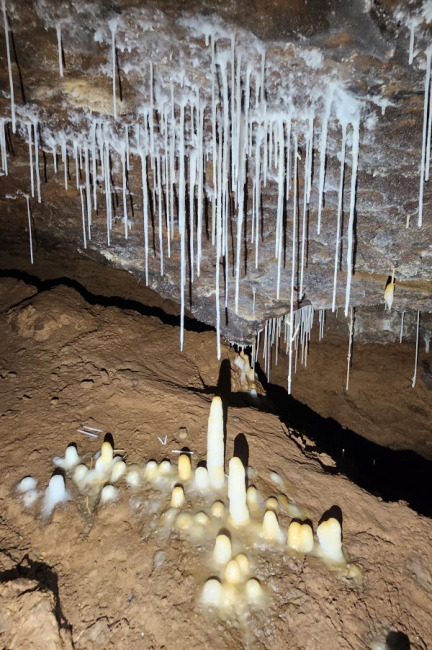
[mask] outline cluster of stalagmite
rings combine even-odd
[[[38,492],[36,479],[27,475],[15,489],[22,497],[26,507],[39,508],[40,515],[47,523],[56,506],[84,496],[87,510],[91,513],[120,497],[119,483],[123,480],[135,497],[155,487],[162,496],[161,501],[152,504],[159,513],[159,530],[180,535],[193,541],[200,540],[200,545],[208,551],[206,565],[210,574],[201,592],[200,602],[221,612],[239,608],[264,606],[267,601],[265,577],[254,575],[257,549],[267,549],[292,554],[312,554],[346,570],[346,575],[357,576],[359,572],[347,564],[342,550],[341,527],[337,519],[329,518],[318,526],[315,540],[311,523],[307,521],[301,507],[293,503],[282,493],[264,498],[255,485],[247,486],[247,471],[239,457],[230,458],[228,476],[224,473],[224,427],[222,401],[218,396],[212,400],[208,422],[207,453],[207,467],[199,464],[194,470],[189,453],[180,453],[177,466],[165,458],[159,463],[152,459],[143,465],[126,463],[122,456],[115,454],[112,444],[107,440],[102,443],[100,451],[90,457],[90,462],[86,465],[74,445],[68,445],[64,457],[56,457],[52,460],[57,468],[43,493]],[[273,472],[270,479],[281,487],[284,480]],[[288,514],[292,520],[286,530],[280,522]],[[66,478],[70,485],[66,490]]]

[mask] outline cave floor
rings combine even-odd
[[[22,477],[31,474],[45,487],[53,471],[51,460],[75,440],[81,453],[95,453],[103,438],[93,439],[77,432],[84,424],[113,434],[116,449],[124,450],[128,463],[177,458],[173,452],[187,445],[193,452],[193,465],[205,456],[207,420],[210,402],[218,384],[221,363],[216,360],[214,332],[187,323],[184,351],[180,353],[178,326],[129,305],[126,309],[86,301],[75,289],[60,284],[38,293],[35,287],[13,278],[0,278],[1,339],[0,498],[0,643],[4,648],[189,648],[356,649],[389,647],[425,649],[432,643],[432,523],[402,502],[385,503],[342,475],[328,472],[321,462],[302,451],[297,435],[260,401],[255,404],[240,396],[228,403],[226,459],[232,456],[236,436],[246,435],[254,483],[266,497],[281,492],[308,512],[315,528],[323,513],[335,504],[342,509],[344,550],[349,559],[362,568],[363,580],[347,579],[318,559],[261,549],[251,552],[251,569],[265,587],[268,599],[265,609],[220,619],[200,606],[199,594],[211,571],[206,562],[211,549],[211,539],[194,544],[177,532],[159,535],[154,517],[143,515],[130,488],[123,484],[118,504],[83,511],[74,500],[56,509],[50,522],[42,524],[35,511],[25,509],[13,488]],[[284,477],[283,488],[277,489],[270,479],[270,471]],[[279,518],[285,530],[291,519],[282,511]],[[223,345],[222,359],[233,354]]]

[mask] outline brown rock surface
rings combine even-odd
[[[285,491],[290,499],[307,508],[315,528],[321,516],[332,504],[342,508],[345,554],[361,566],[365,577],[360,583],[339,576],[317,560],[296,558],[288,554],[248,549],[255,562],[253,570],[267,587],[271,602],[265,612],[250,615],[246,621],[220,621],[198,607],[197,595],[208,574],[206,559],[211,554],[212,542],[205,540],[199,546],[184,541],[175,534],[161,537],[144,511],[130,509],[128,488],[121,486],[121,502],[110,508],[97,510],[91,518],[84,516],[73,501],[55,512],[51,522],[42,526],[13,493],[14,484],[29,473],[37,477],[42,490],[52,473],[51,457],[62,453],[68,443],[76,439],[80,451],[96,451],[101,441],[85,438],[75,430],[84,423],[113,433],[116,447],[127,451],[128,462],[143,462],[151,457],[161,460],[183,444],[178,432],[188,430],[187,445],[195,452],[194,461],[205,456],[206,429],[210,397],[216,390],[220,369],[213,353],[215,334],[188,330],[183,355],[178,352],[178,328],[136,311],[85,302],[74,290],[59,285],[28,299],[29,291],[23,283],[23,314],[31,303],[41,323],[49,323],[60,307],[68,321],[45,337],[25,337],[13,325],[20,308],[2,311],[3,334],[0,349],[3,368],[15,373],[0,380],[2,415],[0,419],[2,481],[0,488],[2,553],[0,557],[3,590],[22,589],[9,581],[19,567],[41,565],[55,577],[63,625],[70,626],[74,648],[104,647],[109,648],[283,648],[360,650],[395,638],[416,650],[426,650],[431,640],[431,522],[401,502],[383,502],[340,475],[327,472],[330,463],[318,461],[298,444],[299,434],[266,410],[265,399],[254,405],[246,400],[227,403],[227,459],[232,455],[236,435],[245,434],[249,448],[249,465],[256,471],[254,482],[268,497],[276,492],[268,472],[275,471],[285,478]],[[25,637],[22,647],[29,647],[33,632],[28,618],[20,628]],[[12,304],[17,303],[17,282],[2,279],[3,296],[13,286]],[[167,434],[167,447],[162,447],[157,437]],[[52,601],[48,594],[47,616],[52,616]],[[290,519],[282,513],[280,522],[286,528]],[[42,597],[37,589],[24,598]]]

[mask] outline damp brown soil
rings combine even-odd
[[[343,514],[343,542],[346,555],[363,569],[362,581],[346,579],[314,558],[293,557],[286,552],[262,554],[254,567],[269,596],[267,609],[247,614],[241,621],[232,616],[222,621],[199,605],[200,590],[212,570],[205,565],[209,546],[184,540],[175,532],[160,536],[130,504],[132,492],[123,484],[119,503],[85,515],[74,501],[56,510],[51,522],[43,524],[14,494],[14,485],[27,474],[35,476],[43,488],[52,474],[52,458],[75,440],[80,451],[96,452],[101,442],[76,432],[85,424],[113,434],[116,449],[126,450],[128,463],[175,457],[173,451],[187,445],[197,459],[205,459],[206,427],[211,396],[217,392],[221,365],[215,358],[215,333],[188,321],[183,354],[179,350],[179,330],[159,304],[153,304],[154,314],[132,302],[115,305],[99,300],[88,300],[72,286],[51,284],[40,290],[20,279],[0,278],[1,359],[0,465],[2,469],[0,489],[0,646],[7,648],[224,648],[362,649],[387,639],[388,647],[427,649],[432,641],[432,570],[431,521],[402,502],[383,502],[341,474],[328,472],[322,459],[301,448],[299,432],[286,426],[263,397],[254,403],[245,396],[231,396],[227,390],[227,459],[232,455],[236,438],[244,433],[257,486],[267,497],[275,493],[269,472],[276,472],[285,478],[288,497],[307,509],[315,528],[325,510],[338,505]],[[222,346],[222,361],[232,358],[233,352]]]

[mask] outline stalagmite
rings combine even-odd
[[[313,531],[310,525],[306,523],[302,524],[294,520],[289,526],[288,531],[287,546],[300,553],[309,553],[312,551],[314,543],[313,536]]]
[[[213,558],[216,564],[225,565],[231,560],[232,553],[231,541],[227,534],[221,533],[217,535],[215,544],[213,552]]]
[[[345,562],[345,559],[342,551],[341,528],[339,521],[332,517],[320,524],[317,529],[317,534],[323,556],[328,559],[336,563],[341,564]]]
[[[210,483],[209,480],[209,476],[207,468],[201,466],[196,468],[195,473],[195,477],[194,484],[197,489],[204,492],[208,489]]]
[[[54,474],[51,478],[45,492],[41,513],[41,517],[45,518],[49,516],[57,505],[64,503],[69,499],[69,495],[66,489],[64,477],[60,474]]]
[[[179,478],[181,482],[190,480],[192,476],[192,472],[191,463],[189,455],[185,454],[180,454],[178,464],[178,468]]]
[[[205,584],[203,589],[202,596],[202,600],[204,605],[217,607],[220,605],[222,596],[222,586],[220,582],[215,578],[210,578]]]
[[[224,434],[223,411],[222,401],[220,397],[214,397],[211,404],[208,422],[207,445],[207,466],[210,484],[213,488],[220,489],[225,482],[224,465]]]
[[[182,486],[175,486],[172,492],[171,501],[171,507],[176,508],[181,508],[185,502],[185,498],[184,491]]]
[[[394,270],[393,268],[391,280],[388,283],[385,289],[384,294],[385,307],[390,311],[392,307],[394,296],[395,281],[394,283],[395,268]]]
[[[233,457],[229,463],[228,486],[229,508],[230,516],[233,523],[237,526],[241,526],[245,524],[249,521],[249,512],[246,503],[246,486],[245,469],[239,457]]]
[[[280,528],[277,517],[276,513],[272,510],[267,510],[264,516],[262,528],[262,534],[265,539],[269,541],[274,541],[283,542],[283,534]]]

